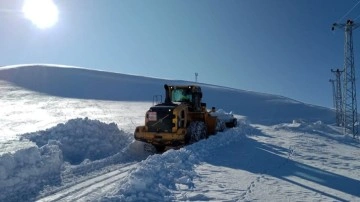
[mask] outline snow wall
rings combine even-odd
[[[132,137],[119,129],[115,123],[106,124],[96,120],[86,119],[76,119],[70,120],[64,124],[60,124],[44,131],[40,131],[23,135],[22,141],[30,141],[34,142],[33,146],[18,150],[12,153],[5,153],[0,156],[0,201],[27,201],[36,196],[47,185],[55,185],[61,182],[61,172],[64,168],[64,164],[76,165],[84,161],[94,161],[106,158],[110,156],[115,156],[131,143]]]

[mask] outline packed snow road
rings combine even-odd
[[[102,197],[108,193],[112,191],[117,187],[126,181],[130,171],[136,167],[137,163],[132,163],[119,166],[114,166],[103,171],[99,173],[95,176],[88,177],[78,182],[64,186],[53,191],[43,194],[36,201],[40,202],[59,201],[89,201],[98,200]]]

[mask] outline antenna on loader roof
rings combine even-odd
[[[198,80],[198,73],[196,71],[195,76],[195,81],[197,84]]]

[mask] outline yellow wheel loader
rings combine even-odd
[[[134,135],[135,139],[153,145],[157,152],[162,152],[168,148],[178,148],[198,141],[202,139],[206,139],[209,135],[215,134],[219,130],[223,130],[229,124],[220,120],[214,115],[207,111],[206,104],[201,102],[202,98],[201,88],[195,85],[183,86],[172,86],[164,85],[165,91],[165,102],[153,106],[146,112],[145,119],[145,125],[136,127]],[[232,117],[230,127],[234,127],[236,124],[236,119]]]

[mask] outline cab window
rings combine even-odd
[[[172,102],[191,102],[192,100],[192,95],[190,90],[188,89],[175,89],[174,91],[173,89],[172,96]]]

